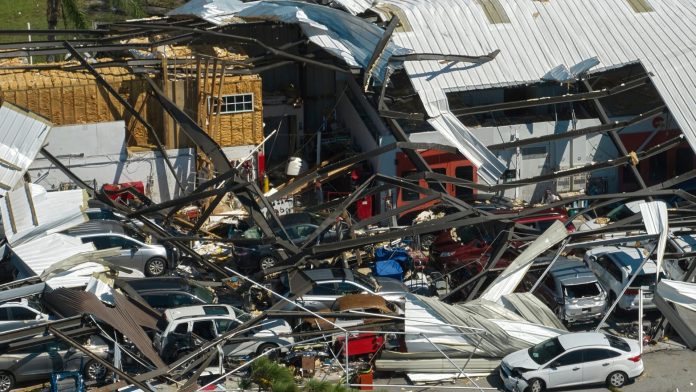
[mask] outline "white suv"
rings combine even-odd
[[[613,303],[623,288],[647,255],[647,251],[641,248],[637,248],[617,246],[596,247],[586,252],[584,260],[587,265],[597,276],[599,282],[609,294],[609,304]],[[656,283],[657,267],[654,261],[648,260],[631,285],[620,300],[618,305],[621,310],[634,310],[638,308],[638,287],[647,285],[651,289],[644,292],[644,309],[652,309],[656,307],[653,303],[653,289]]]
[[[164,314],[168,324],[161,334],[157,334],[153,342],[155,347],[165,362],[172,362],[184,356],[199,347],[202,342],[212,340],[238,326],[243,322],[250,319],[250,315],[228,305],[201,305],[166,310]],[[288,334],[292,332],[288,323],[282,320],[267,320],[238,336],[253,337],[243,342],[229,343],[223,347],[223,352],[226,357],[236,357],[263,353],[269,350],[288,345],[293,343],[293,338],[278,336],[282,334]],[[287,348],[281,350],[287,352]]]

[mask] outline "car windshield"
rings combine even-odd
[[[564,293],[565,297],[572,299],[577,298],[581,298],[594,297],[600,294],[599,288],[596,282],[590,282],[592,283],[587,283],[572,285],[563,285]]]
[[[367,277],[356,272],[355,274],[354,272],[354,278],[355,282],[373,291],[374,292],[376,292],[376,288],[375,285],[372,280]]]
[[[629,217],[635,214],[624,204],[613,209],[607,213],[606,217],[615,222],[628,217]]]
[[[622,350],[623,351],[629,352],[630,351],[630,347],[628,343],[624,340],[620,338],[610,335],[605,335],[611,347]]]
[[[262,233],[259,227],[253,227],[244,231],[241,236],[246,239],[261,239],[262,237]]]
[[[213,293],[209,290],[203,287],[195,285],[192,285],[191,288],[190,292],[203,301],[207,304],[211,304],[215,302],[215,297]]]
[[[559,355],[564,352],[564,349],[557,338],[552,338],[529,348],[528,352],[533,361],[540,365],[548,362]]]
[[[650,274],[642,274],[637,276],[631,284],[631,287],[652,286],[656,284],[656,275],[657,274],[654,273]],[[660,276],[664,277],[662,274]]]

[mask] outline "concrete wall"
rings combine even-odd
[[[157,202],[169,200],[183,195],[160,153],[147,150],[143,151],[128,151],[125,146],[125,125],[123,121],[107,123],[88,124],[54,127],[48,137],[46,149],[59,159],[80,178],[89,183],[96,180],[97,188],[104,184],[142,181],[146,187],[146,195]],[[62,183],[71,182],[62,172],[40,154],[28,170],[32,181],[49,189],[59,189]],[[186,192],[193,190],[195,178],[195,149],[167,149],[168,155]]]

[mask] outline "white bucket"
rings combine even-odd
[[[296,176],[306,171],[307,167],[306,162],[302,158],[298,157],[289,157],[286,173],[289,176]]]

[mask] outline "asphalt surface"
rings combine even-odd
[[[696,352],[685,349],[678,348],[676,349],[662,349],[652,352],[647,352],[643,355],[645,371],[640,377],[615,392],[621,391],[626,392],[696,392]],[[455,383],[448,382],[441,384],[442,388],[435,386],[425,387],[416,385],[406,388],[375,388],[384,391],[400,391],[404,392],[429,391],[454,391],[453,387],[474,387],[470,381],[460,380]],[[495,388],[502,391],[503,387],[502,382],[496,373],[485,378],[479,377],[473,379],[481,388]],[[557,389],[554,391],[589,391],[593,392],[608,391],[607,387],[599,386],[583,386],[575,388],[567,388]],[[395,384],[408,384],[405,379],[398,377],[377,379],[374,383]]]

